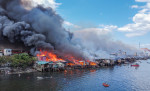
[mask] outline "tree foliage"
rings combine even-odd
[[[4,56],[0,57],[0,64],[4,64],[5,63],[10,62],[11,58],[10,56]]]
[[[25,53],[20,53],[22,54],[17,54],[10,56],[4,56],[0,57],[0,64],[3,63],[7,63],[7,62],[11,63],[11,66],[14,67],[23,67],[32,66],[34,62],[36,59],[35,57],[29,56],[29,54]]]

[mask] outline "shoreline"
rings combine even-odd
[[[139,62],[141,63],[141,61],[147,61],[145,60],[136,60],[131,62],[127,61],[123,62],[118,64],[118,63],[113,64],[115,65],[107,65],[107,64],[104,66],[100,66],[100,64],[99,64],[95,66],[88,66],[90,65],[84,66],[78,66],[70,67],[66,67],[62,69],[60,69],[54,70],[54,69],[50,71],[43,71],[46,72],[64,72],[62,71],[67,72],[68,70],[81,69],[92,69],[107,68],[122,65],[129,65],[127,64],[131,65],[132,63]],[[2,67],[4,68],[0,68],[0,75],[3,74],[9,75],[18,74],[30,73],[37,72],[41,72],[32,67],[28,67],[23,69],[24,68],[18,68],[6,67]]]
[[[16,74],[22,74],[27,73],[38,72],[36,70],[30,67],[24,68],[26,69],[21,68],[17,68],[7,67],[2,67],[4,68],[0,68],[0,75],[3,74],[9,75]]]

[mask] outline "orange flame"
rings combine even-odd
[[[39,60],[48,61],[48,62],[51,61],[55,62],[59,60],[64,61],[63,59],[57,57],[56,54],[49,52],[45,51],[41,51],[41,49],[39,54],[37,54],[37,58],[38,56]]]
[[[94,62],[90,62],[91,67],[92,66],[96,66],[97,64]]]
[[[38,59],[42,61],[44,61],[51,62],[49,61],[55,62],[60,61],[67,62],[64,60],[68,60],[72,62],[73,63],[67,63],[66,65],[72,66],[77,65],[83,65],[81,66],[86,65],[86,62],[90,63],[88,64],[94,66],[98,65],[94,62],[89,61],[90,60],[83,61],[82,59],[78,59],[78,61],[74,56],[70,56],[66,55],[65,57],[61,58],[60,58],[55,54],[53,52],[45,51],[40,50],[40,53],[37,54]]]
[[[76,64],[72,63],[68,63],[65,65],[70,66],[74,66]]]

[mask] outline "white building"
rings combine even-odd
[[[3,52],[0,52],[0,56],[3,56]]]
[[[4,49],[4,54],[5,56],[9,56],[12,55],[12,49]]]

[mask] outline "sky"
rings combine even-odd
[[[150,43],[149,39],[150,31],[150,0],[49,0],[53,5],[53,6],[58,14],[64,19],[64,25],[68,30],[72,32],[86,30],[84,29],[97,30],[101,30],[106,31],[113,36],[114,41],[115,40],[119,40],[127,44],[133,45],[137,47],[138,47],[140,42],[141,46],[142,47],[146,47],[150,48]]]

